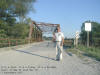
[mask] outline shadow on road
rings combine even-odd
[[[38,56],[44,58],[51,60],[57,61],[53,58],[47,57],[48,56],[43,56],[36,54],[24,51],[20,50],[14,50],[16,51],[24,53],[29,54],[36,56]]]
[[[69,56],[73,56],[72,53],[66,52]]]
[[[69,46],[63,46],[63,48],[65,51],[69,56],[73,56],[72,53],[68,52],[67,53],[67,49],[72,48]]]

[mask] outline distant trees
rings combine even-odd
[[[29,23],[26,23],[26,21],[21,22],[22,20],[20,20],[20,18],[22,18],[23,19],[25,16],[29,11],[30,10],[34,11],[32,10],[34,10],[33,5],[33,3],[37,0],[0,0],[0,38],[14,37],[18,38],[22,37],[20,38],[23,38],[27,35],[28,31],[28,25],[25,25]],[[26,17],[25,20],[27,20]],[[19,19],[19,21],[17,21],[18,19]]]
[[[89,36],[90,38],[89,43],[90,41],[90,45],[95,46],[99,46],[100,44],[100,23],[96,22],[91,22],[92,26],[92,31],[91,31]],[[82,44],[84,44],[85,46],[87,39],[87,31],[86,33],[85,28],[84,24],[86,23],[83,23],[81,29],[80,37]]]

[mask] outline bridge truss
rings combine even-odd
[[[33,39],[38,41],[42,41],[42,38],[43,34],[48,34],[48,35],[53,33],[54,32],[56,28],[59,24],[54,24],[41,22],[36,22],[32,21],[32,24],[30,24],[29,39],[33,38]]]

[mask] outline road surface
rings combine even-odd
[[[89,62],[81,60],[80,58],[73,54],[65,53],[67,52],[63,51],[63,60],[61,61],[57,61],[55,60],[56,56],[54,55],[56,55],[56,51],[53,43],[51,42],[42,42],[40,43],[33,44],[27,45],[24,46],[26,47],[18,48],[10,48],[12,49],[8,51],[4,51],[0,52],[0,75],[100,75],[100,63],[92,60],[92,61]]]

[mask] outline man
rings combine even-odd
[[[60,29],[60,26],[57,26],[56,32],[53,34],[53,41],[55,42],[56,46],[56,59],[57,61],[62,60],[62,53],[64,40],[64,36]]]

